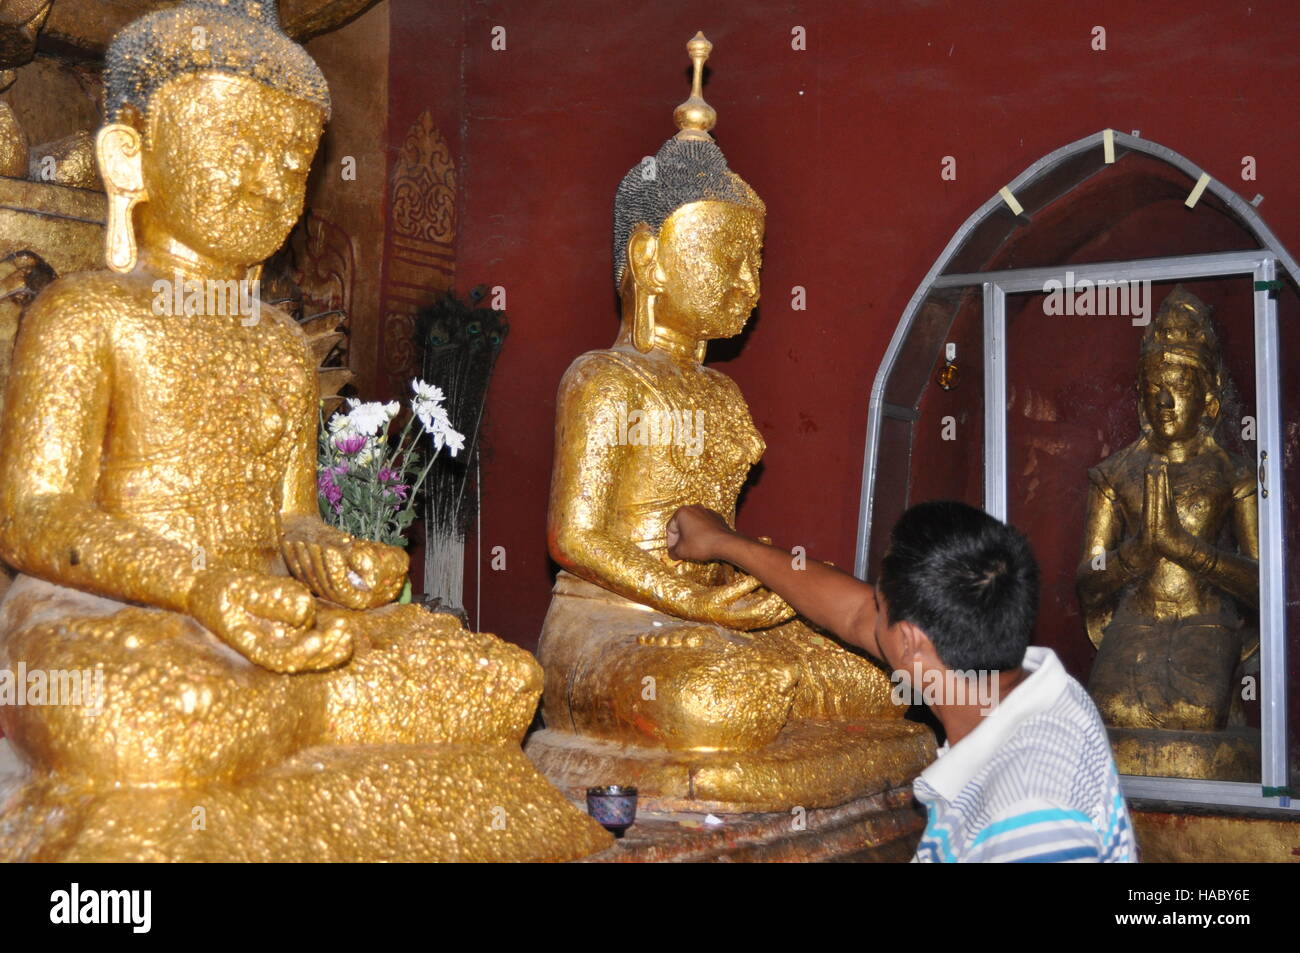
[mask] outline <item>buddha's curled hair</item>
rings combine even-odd
[[[677,209],[692,202],[710,200],[723,201],[753,209],[761,214],[765,213],[764,203],[749,185],[729,168],[721,150],[714,142],[700,139],[682,139],[674,137],[668,140],[654,157],[648,157],[629,171],[618,186],[615,199],[613,248],[614,280],[616,288],[620,285],[627,265],[626,248],[631,232],[640,224],[646,223],[657,232],[662,223]]]
[[[331,103],[324,75],[305,50],[281,30],[275,0],[186,0],[182,5],[144,15],[121,30],[112,40],[105,57],[106,117],[109,122],[122,121],[125,108],[131,106],[146,118],[153,95],[169,80],[188,74],[213,71],[251,78],[297,98],[321,105],[328,115]]]

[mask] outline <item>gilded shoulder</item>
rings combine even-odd
[[[1125,482],[1125,477],[1135,465],[1144,465],[1139,458],[1146,454],[1140,439],[1129,444],[1088,470],[1089,480],[1111,501],[1118,499],[1118,487]]]
[[[89,312],[92,316],[102,308],[115,308],[132,303],[144,292],[148,292],[148,280],[105,270],[73,273],[58,278],[40,292],[24,314],[80,314]]]
[[[1216,441],[1212,441],[1210,450],[1222,475],[1225,482],[1232,487],[1233,498],[1240,499],[1255,493],[1257,481],[1256,474],[1246,459],[1224,448]]]
[[[579,392],[595,396],[605,391],[609,396],[621,398],[637,389],[637,372],[631,364],[629,356],[615,350],[595,350],[579,355],[570,365],[561,379],[560,388],[561,397]]]
[[[732,393],[738,397],[744,397],[738,384],[728,375],[720,371],[706,365],[701,365],[703,371],[707,379],[715,385]]]

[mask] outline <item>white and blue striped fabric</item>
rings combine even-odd
[[[1043,647],[1029,647],[1022,665],[1030,674],[967,735],[950,748],[940,749],[941,757],[917,778],[913,793],[928,811],[928,822],[913,862],[1137,862],[1137,854],[1131,824],[1103,723],[1084,687],[1067,674],[1055,653]]]

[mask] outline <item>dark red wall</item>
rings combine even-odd
[[[393,0],[390,6],[390,32],[387,129],[386,136],[388,165],[387,202],[388,227],[384,257],[378,350],[379,379],[388,382],[385,393],[362,395],[364,399],[410,399],[409,376],[419,368],[418,358],[412,359],[410,347],[412,323],[395,318],[432,303],[450,281],[443,267],[421,271],[428,281],[427,288],[413,287],[411,264],[402,265],[402,257],[427,264],[431,246],[424,245],[424,255],[405,253],[395,239],[393,217],[395,171],[405,144],[427,110],[456,167],[463,163],[465,115],[462,76],[464,65],[464,18],[455,5],[430,3],[425,0]],[[443,215],[426,188],[426,207],[409,210],[412,217],[422,220]],[[457,189],[452,236],[456,236],[463,214],[464,193]],[[428,164],[433,164],[427,155],[420,156]]]
[[[1281,239],[1300,252],[1300,131],[1290,118],[1300,85],[1300,26],[1287,2],[1049,4],[1034,0],[1001,3],[677,2],[632,5],[582,2],[465,3],[458,283],[504,285],[512,328],[491,392],[486,429],[482,548],[506,547],[507,570],[483,573],[481,616],[476,614],[472,568],[467,574],[467,603],[476,626],[532,647],[547,607],[552,576],[544,536],[556,384],[570,360],[587,349],[609,346],[618,325],[609,267],[612,197],[619,177],[672,133],[671,109],[688,94],[686,40],[701,28],[715,44],[706,96],[720,114],[715,134],[733,166],[765,198],[768,212],[762,304],[741,344],[714,345],[713,363],[739,381],[768,445],[766,462],[741,507],[740,526],[844,565],[852,565],[868,395],[881,356],[910,295],[957,228],[975,208],[1039,156],[1104,127],[1134,130],[1187,156],[1248,197],[1264,193],[1262,213]],[[433,6],[419,0],[394,0],[392,131],[404,128],[398,112],[428,95],[427,69],[445,76],[452,49],[404,8]],[[1240,182],[1242,156],[1257,158],[1258,182]],[[808,311],[791,311],[791,287],[807,288]],[[940,180],[941,158],[957,158],[957,180]],[[807,51],[791,50],[791,30],[807,30]],[[1091,50],[1091,30],[1105,27],[1107,50]],[[507,50],[490,49],[494,26],[505,27]]]

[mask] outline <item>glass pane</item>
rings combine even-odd
[[[1207,190],[1192,210],[1183,203],[1196,184],[1191,177],[1163,161],[1142,153],[1121,151],[1112,165],[1102,165],[1100,147],[1070,158],[1016,194],[1026,213],[1014,222],[1008,211],[982,222],[944,272],[950,274],[1089,263],[1260,248],[1259,240],[1238,222],[1223,202]]]
[[[948,315],[943,321],[934,318],[932,328],[923,335],[929,353],[917,355],[914,365],[908,369],[908,360],[899,361],[899,371],[886,389],[886,394],[910,401],[916,420],[909,425],[911,451],[903,492],[882,486],[884,467],[878,474],[872,538],[873,574],[886,545],[890,529],[907,505],[931,499],[958,499],[977,506],[982,504],[983,378],[982,323],[982,292],[978,289],[958,293],[946,292],[931,297],[929,312]],[[936,381],[946,364],[945,351],[947,342],[956,344],[954,367],[943,381],[951,388],[946,390]],[[927,370],[924,378],[916,373],[916,364]],[[882,464],[885,445],[882,441]]]
[[[973,308],[976,314],[982,305],[982,289],[977,288],[932,290],[922,303],[904,341],[885,389],[885,401],[898,407],[916,408],[923,394],[932,383],[938,370],[944,366],[944,350],[946,342],[954,340],[950,332],[960,312],[967,317]],[[978,334],[972,341],[974,352],[966,355],[971,358],[979,357],[981,343]]]
[[[1259,782],[1259,694],[1242,690],[1258,661],[1258,581],[1251,527],[1254,510],[1254,326],[1252,278],[1234,277],[1182,282],[1184,317],[1169,326],[1167,341],[1151,347],[1147,324],[1179,283],[1159,282],[1128,295],[1078,299],[1062,314],[1062,297],[1021,293],[1007,298],[1008,376],[1008,477],[1010,520],[1028,534],[1042,568],[1042,588],[1037,642],[1055,649],[1071,672],[1088,686],[1108,722],[1123,773]],[[1145,556],[1141,530],[1144,506],[1153,511],[1163,548]],[[1219,347],[1202,338],[1194,315],[1202,305],[1210,307]],[[1221,387],[1208,370],[1220,352],[1225,373]],[[1164,470],[1164,477],[1146,486],[1151,467]],[[1140,401],[1150,426],[1141,424]]]
[[[1102,148],[1098,146],[1070,157],[1043,172],[1031,182],[1021,186],[1016,195],[1024,211],[1021,216],[1014,216],[1004,203],[976,227],[945,270],[944,274],[959,274],[1019,266],[998,264],[1000,251],[1005,243],[1012,246],[1019,244],[1023,235],[1033,230],[1033,223],[1042,209],[1086,179],[1105,168]]]
[[[909,483],[912,461],[913,422],[887,416],[882,418],[872,515],[872,531],[868,552],[867,579],[874,579],[888,546],[890,530],[908,505]]]
[[[885,388],[886,408],[883,416],[873,499],[872,531],[868,549],[868,578],[874,578],[894,524],[907,506],[923,500],[946,498],[982,505],[982,467],[983,413],[982,290],[977,288],[935,291],[923,302]],[[948,342],[956,344],[956,358],[943,380],[949,391],[937,382],[947,363],[945,355]]]

